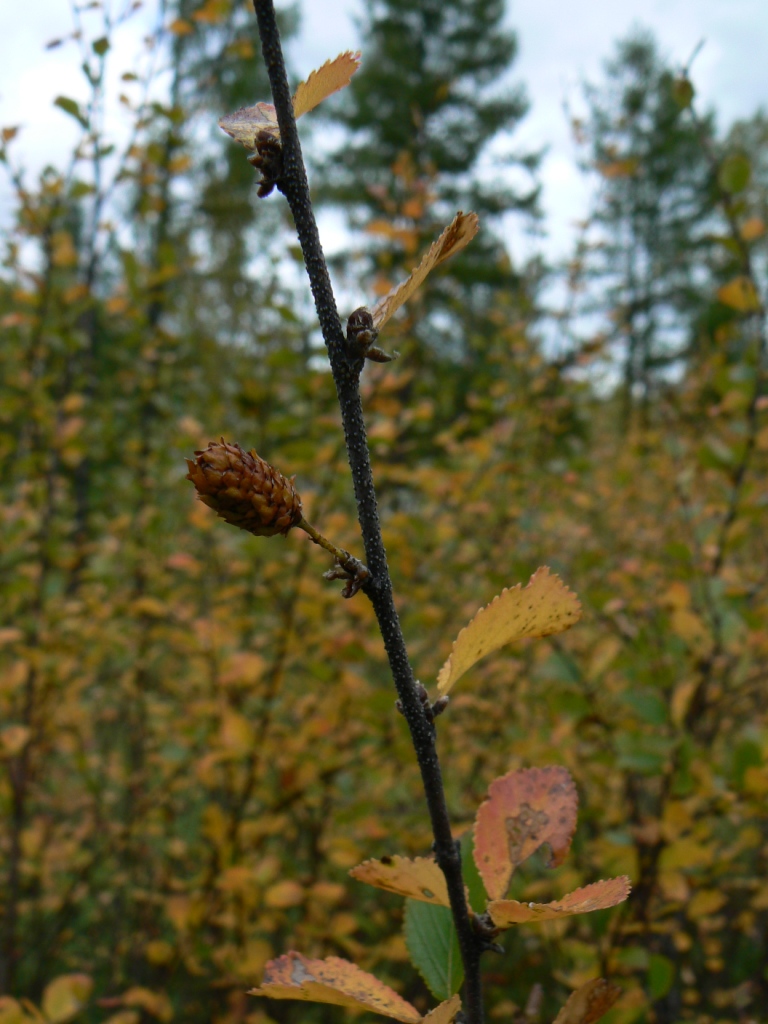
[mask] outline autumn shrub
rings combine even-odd
[[[340,1007],[257,1000],[245,992],[259,985],[306,979],[328,956],[352,961],[398,993],[404,1019],[421,1019],[432,1004],[420,972],[450,1019],[461,977],[452,927],[430,856],[434,838],[366,587],[346,602],[322,573],[334,564],[302,534],[256,539],[217,520],[184,483],[184,459],[224,435],[295,479],[304,517],[381,579],[382,567],[361,551],[333,380],[320,361],[298,299],[265,259],[255,281],[247,261],[287,243],[280,224],[283,147],[270,144],[273,195],[255,203],[252,169],[234,144],[214,173],[192,143],[202,123],[185,71],[208,38],[260,80],[250,16],[208,3],[180,13],[174,37],[172,102],[135,104],[135,133],[113,167],[97,111],[110,27],[83,38],[93,91],[88,103],[62,99],[60,110],[83,128],[79,154],[69,172],[48,168],[33,186],[14,163],[15,130],[5,129],[3,155],[17,202],[0,280],[2,556],[2,983],[4,1020],[171,1020],[339,1020]],[[324,313],[352,380],[364,356],[404,350],[396,363],[365,362],[361,392],[399,618],[429,703],[410,690],[410,718],[423,724],[454,637],[496,595],[545,565],[576,587],[585,613],[576,630],[518,644],[473,665],[436,721],[447,803],[475,913],[471,942],[506,947],[485,953],[483,979],[491,1017],[552,1020],[572,990],[607,999],[621,986],[612,1020],[758,1020],[766,1001],[765,791],[765,420],[760,197],[744,179],[743,152],[713,150],[705,137],[715,282],[698,319],[698,344],[678,377],[658,380],[643,413],[625,418],[620,398],[589,386],[604,352],[589,344],[561,361],[549,358],[511,298],[495,295],[476,343],[488,363],[467,379],[410,355],[395,317],[348,336]],[[478,873],[469,845],[473,822],[497,779],[515,779],[535,813],[543,811],[526,786],[549,781],[567,790],[569,829],[575,809],[565,767],[579,788],[580,818],[569,855],[553,872],[535,856],[516,864],[509,899]],[[569,894],[606,876],[627,874],[635,891],[617,909],[574,915],[562,910],[592,909]],[[412,863],[434,902],[408,902],[348,877],[349,869],[413,897]],[[507,913],[535,917],[494,936],[482,884]],[[349,978],[321,977],[333,999],[347,999]],[[234,220],[258,243],[240,251]],[[582,993],[562,1020],[585,1019]],[[677,83],[681,117],[691,117],[690,96]],[[376,289],[358,298],[380,313]],[[108,220],[109,201],[131,225]],[[368,980],[366,999],[386,996]]]

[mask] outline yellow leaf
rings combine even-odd
[[[617,656],[621,653],[623,646],[622,642],[618,637],[608,636],[599,641],[591,653],[586,671],[587,677],[591,682],[598,679],[610,666]]]
[[[0,1024],[29,1024],[34,1019],[27,1015],[21,1005],[12,997],[4,995],[0,997]]]
[[[709,917],[721,909],[726,902],[726,895],[719,890],[713,889],[707,890],[698,890],[691,899],[686,909],[688,917],[694,920],[701,918]]]
[[[525,637],[541,637],[569,629],[581,616],[581,607],[576,595],[565,586],[557,575],[552,575],[546,566],[536,570],[525,589],[520,584],[510,589],[506,589],[487,606],[479,611],[457,637],[450,656],[441,669],[437,679],[439,692],[444,695],[466,671],[487,654],[505,645]]]
[[[718,290],[717,297],[722,303],[740,312],[746,313],[760,311],[761,303],[754,284],[749,277],[742,275],[733,279]]]
[[[251,724],[243,715],[238,712],[228,709],[222,716],[221,727],[219,735],[219,742],[224,749],[235,756],[244,756],[251,752],[254,744],[254,736]]]
[[[411,1024],[416,1024],[421,1018],[419,1012],[389,987],[352,963],[336,957],[329,957],[323,960],[307,958],[296,952],[290,952],[266,964],[261,987],[251,990],[249,994],[278,999],[293,999],[327,1003],[364,1009]]]
[[[698,686],[698,681],[695,679],[688,679],[678,683],[673,692],[670,703],[670,712],[672,720],[676,726],[680,726],[683,722],[690,706],[691,700]]]
[[[431,271],[442,262],[465,247],[477,233],[479,225],[478,217],[475,213],[463,214],[460,210],[454,219],[424,255],[419,265],[408,278],[377,303],[372,312],[375,329],[381,329],[394,314],[420,286]]]
[[[673,901],[684,902],[688,900],[690,895],[690,887],[686,878],[680,871],[663,871],[659,873],[658,880],[659,886],[665,898]]]
[[[620,987],[604,979],[600,978],[590,981],[571,995],[555,1019],[554,1024],[589,1024],[600,1019],[614,1004],[620,996],[622,991]]]
[[[230,5],[229,0],[208,0],[202,7],[192,14],[192,18],[201,23],[214,25],[222,22],[230,13]]]
[[[488,911],[495,926],[501,928],[508,928],[514,924],[553,919],[610,908],[627,899],[631,889],[630,879],[626,876],[596,882],[573,891],[561,899],[546,904],[528,903],[511,900],[501,900],[493,901],[488,904]]]
[[[166,616],[168,612],[167,605],[162,601],[149,595],[138,598],[134,600],[131,607],[134,614],[139,615],[144,615],[155,618],[162,618]]]
[[[41,1005],[44,1015],[51,1024],[61,1024],[77,1015],[86,1006],[93,987],[93,979],[84,974],[71,974],[61,976],[55,979],[47,985],[44,991]]]
[[[300,905],[304,899],[304,888],[296,882],[291,880],[284,880],[267,889],[264,895],[264,902],[267,907],[274,909],[285,909]]]
[[[318,69],[310,73],[307,79],[299,85],[293,98],[294,115],[298,118],[314,108],[327,97],[347,86],[353,75],[360,68],[361,52],[346,51],[332,60],[328,60]]]
[[[449,907],[450,903],[445,878],[441,869],[434,860],[423,858],[412,859],[396,855],[378,860],[368,860],[350,870],[350,874],[353,878],[379,888],[410,898],[430,903]]]
[[[148,962],[154,965],[164,965],[172,962],[175,954],[174,947],[169,943],[163,940],[150,940],[145,947],[144,954]],[[123,1011],[127,1013],[131,1013],[134,1011]]]
[[[167,994],[163,992],[156,992],[140,986],[136,986],[131,988],[122,995],[121,1000],[124,1005],[139,1007],[165,1024],[173,1018],[173,1007]]]
[[[461,1009],[461,1001],[459,995],[455,994],[449,999],[440,1004],[422,1019],[422,1024],[452,1024],[458,1013]]]
[[[689,871],[698,867],[708,866],[713,863],[715,856],[714,850],[709,846],[703,844],[690,837],[686,837],[669,844],[662,852],[660,858],[660,870],[672,870],[678,868]]]

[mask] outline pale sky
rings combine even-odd
[[[677,64],[685,63],[700,39],[706,42],[693,67],[693,77],[702,104],[717,106],[721,125],[752,113],[761,105],[768,107],[768,0],[568,0],[510,0],[507,21],[518,33],[520,52],[511,80],[525,84],[532,108],[513,141],[523,150],[549,147],[542,171],[549,255],[565,255],[572,239],[574,222],[587,213],[589,187],[575,167],[575,154],[563,108],[565,100],[578,111],[581,80],[598,78],[602,62],[613,53],[613,43],[638,24],[655,31],[664,52]],[[56,95],[83,96],[85,91],[74,45],[45,51],[45,43],[72,30],[69,0],[37,0],[27,5],[0,3],[0,38],[3,42],[0,66],[0,126],[21,124],[23,128],[15,152],[33,172],[48,162],[62,162],[76,133],[70,119],[51,104]],[[304,75],[337,52],[362,45],[353,18],[362,7],[358,0],[303,0],[303,32],[290,48],[294,69]],[[122,29],[114,53],[115,74],[133,67],[140,40],[155,14],[154,0],[146,0],[145,8],[131,25]],[[7,189],[1,186],[0,201],[7,202]],[[512,250],[522,243],[512,239]]]

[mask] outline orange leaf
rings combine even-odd
[[[620,987],[602,978],[597,978],[587,983],[571,994],[566,1003],[557,1015],[554,1024],[592,1024],[603,1016],[616,1002],[622,991]]]
[[[574,783],[567,769],[556,766],[540,769],[534,768],[511,772],[493,781],[489,787],[489,798],[479,807],[474,828],[474,858],[490,899],[499,900],[505,896],[514,869],[546,842],[551,850],[550,868],[560,865],[567,854],[576,824],[578,798]]]
[[[639,159],[635,157],[618,160],[606,163],[598,164],[597,169],[603,176],[609,179],[613,179],[632,176],[637,170],[640,163]]]
[[[766,228],[765,224],[760,217],[750,217],[740,226],[740,235],[745,241],[750,242],[757,240],[765,234]]]
[[[488,904],[488,911],[495,926],[499,928],[508,928],[514,924],[553,919],[612,907],[625,900],[631,891],[631,885],[627,875],[607,880],[602,880],[578,889],[559,900],[544,904],[519,902],[515,900],[503,900],[493,901]]]
[[[423,858],[412,859],[396,855],[378,860],[368,860],[357,866],[349,872],[352,877],[367,884],[417,900],[449,907],[450,903],[445,878],[441,869],[434,860]]]
[[[310,73],[306,81],[300,83],[293,98],[294,115],[298,118],[312,109],[329,96],[348,85],[353,75],[360,68],[361,52],[346,51],[332,60],[328,60],[318,69]]]
[[[264,895],[264,905],[274,909],[285,909],[299,905],[304,901],[305,891],[303,887],[295,881],[287,879],[277,883],[267,889]]]
[[[422,1024],[452,1024],[461,1007],[461,1001],[459,995],[455,994],[449,999],[441,1003],[433,1010],[422,1019]]]
[[[722,303],[740,312],[746,313],[759,311],[761,307],[761,302],[753,282],[749,277],[742,275],[733,279],[718,290],[717,297]]]
[[[187,21],[178,17],[169,24],[168,29],[170,32],[176,35],[188,35],[194,31],[194,27]]]
[[[487,606],[481,609],[460,633],[453,645],[451,654],[438,674],[438,691],[444,695],[466,671],[487,654],[523,637],[541,637],[567,630],[581,617],[581,607],[577,597],[546,567],[541,567],[533,575],[525,588],[520,584],[510,589],[506,589]]]
[[[352,963],[336,957],[329,957],[323,960],[311,959],[293,951],[266,963],[261,987],[250,990],[249,994],[278,999],[294,999],[362,1008],[406,1022],[417,1022],[422,1018],[416,1009],[385,984]]]
[[[460,210],[454,219],[424,255],[419,265],[406,280],[378,302],[372,311],[374,326],[380,330],[391,317],[418,288],[431,271],[442,262],[465,247],[477,233],[479,225],[478,217],[475,213],[463,214]]]
[[[310,74],[307,80],[299,85],[293,98],[294,113],[296,118],[312,109],[329,95],[349,84],[350,79],[359,66],[360,53],[347,51]],[[219,119],[218,124],[225,132],[248,149],[254,151],[256,135],[263,130],[279,140],[279,128],[274,104],[261,102],[249,107],[243,107],[234,112]]]

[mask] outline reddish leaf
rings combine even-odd
[[[491,783],[488,798],[479,808],[474,829],[474,858],[490,898],[499,901],[506,894],[512,874],[516,867],[546,842],[551,848],[550,867],[558,866],[567,854],[576,824],[578,798],[574,783],[567,769],[558,766],[540,769],[534,768],[511,772]]]
[[[620,987],[602,978],[598,978],[587,983],[571,995],[555,1019],[554,1024],[592,1024],[603,1016],[616,1002],[622,991]]]
[[[329,957],[323,960],[307,958],[296,952],[290,952],[266,964],[261,986],[248,993],[278,999],[294,999],[361,1008],[413,1024],[421,1019],[419,1012],[393,990],[377,979],[352,963],[336,957]]]
[[[631,890],[630,880],[626,875],[615,878],[599,881],[573,891],[560,900],[544,904],[519,902],[515,900],[498,900],[488,903],[488,911],[495,926],[501,928],[507,928],[515,924],[552,919],[613,907],[627,898]]]

